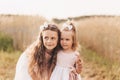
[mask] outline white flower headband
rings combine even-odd
[[[42,30],[48,27],[49,23],[45,22],[41,27],[40,25],[40,30]]]
[[[68,28],[68,30],[72,30],[73,26],[69,24],[64,23],[63,25],[63,29],[66,28]]]

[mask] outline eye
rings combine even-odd
[[[66,41],[69,41],[69,39],[66,39]]]
[[[46,40],[50,39],[46,36],[43,38]]]
[[[63,40],[63,38],[60,39]]]
[[[50,39],[54,40],[57,38],[53,37]]]

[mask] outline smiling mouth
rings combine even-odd
[[[49,46],[53,46],[51,45],[46,45]]]
[[[68,45],[64,45],[62,46],[66,46]]]

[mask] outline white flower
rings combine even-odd
[[[72,30],[73,26],[65,23],[63,25],[63,29],[65,28],[69,28],[67,29]]]
[[[40,29],[41,31],[48,27],[48,23],[46,21],[44,24],[40,26]]]
[[[42,24],[40,27],[40,31],[41,31],[45,28],[44,27]]]
[[[70,25],[68,26],[69,30],[72,30],[72,25]]]
[[[43,28],[47,28],[48,27],[48,23],[46,21],[43,26],[45,27]]]

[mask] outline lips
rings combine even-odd
[[[61,45],[64,46],[68,46],[66,45]]]
[[[49,46],[53,46],[51,45],[46,45]]]
[[[52,44],[48,45],[46,46],[52,46]]]

